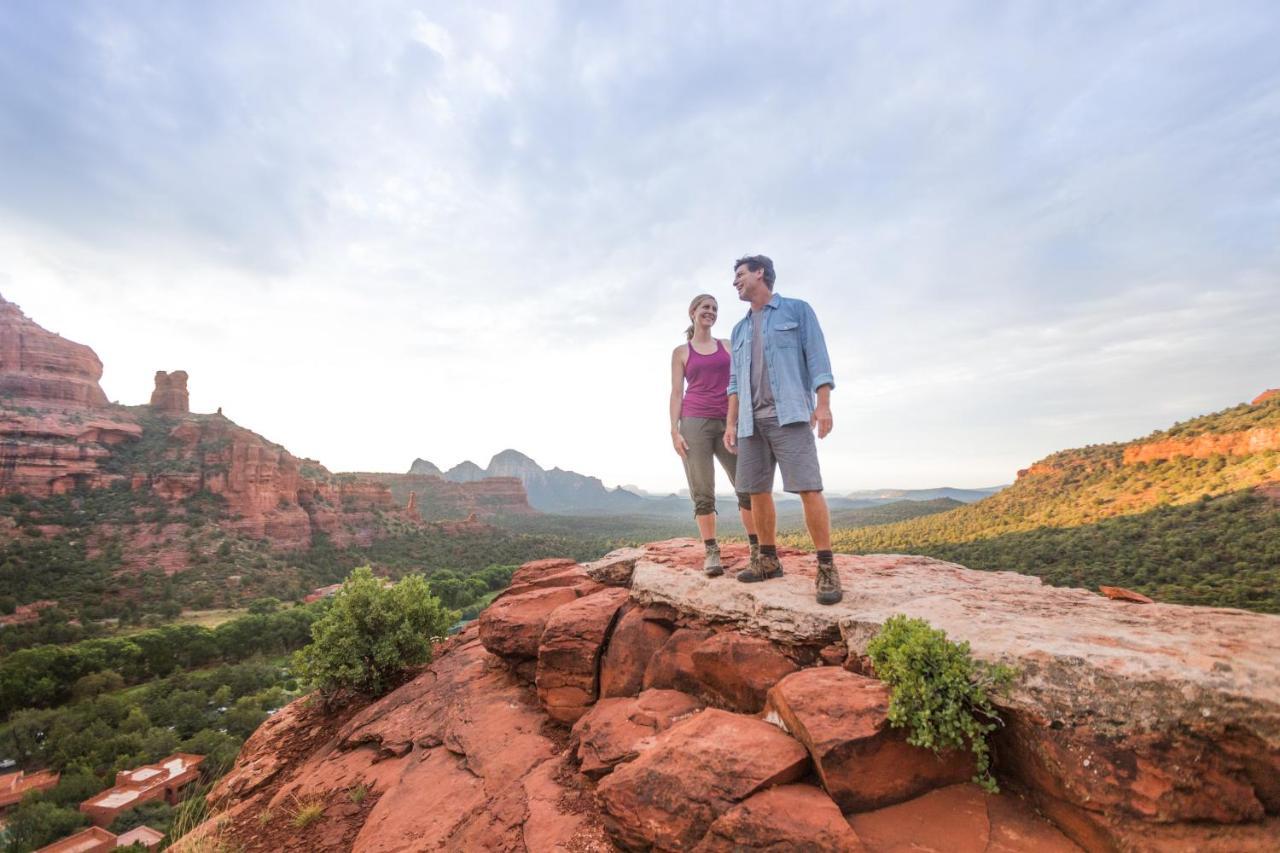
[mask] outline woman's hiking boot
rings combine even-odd
[[[704,575],[710,578],[718,577],[724,574],[724,569],[721,560],[721,555],[718,543],[713,545],[706,545],[706,551],[704,560],[703,571]]]
[[[834,563],[819,562],[816,579],[816,602],[823,605],[829,605],[837,603],[842,600],[842,592],[840,579]]]
[[[777,556],[769,554],[758,554],[752,560],[748,568],[735,575],[738,581],[746,583],[760,582],[769,579],[783,576],[783,569]]]

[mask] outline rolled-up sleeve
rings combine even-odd
[[[824,385],[829,385],[834,390],[835,384],[831,364],[823,334],[813,308],[806,303],[804,307],[804,351],[810,382],[810,390],[816,393],[817,389]]]

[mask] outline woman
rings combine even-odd
[[[718,459],[731,484],[735,482],[736,458],[723,444],[727,406],[726,390],[730,373],[730,355],[725,341],[714,338],[710,331],[717,319],[718,305],[713,295],[701,294],[690,303],[689,314],[692,323],[686,331],[687,342],[673,350],[671,364],[672,386],[670,398],[671,433],[675,451],[683,460],[698,529],[705,546],[704,573],[709,577],[721,576],[724,571],[716,538],[716,512],[713,456]],[[738,493],[738,502],[741,518],[751,544],[753,562],[758,545],[751,513],[749,494]]]

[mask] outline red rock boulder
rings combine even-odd
[[[647,690],[635,698],[602,698],[575,723],[572,734],[577,746],[576,752],[582,773],[593,779],[598,779],[612,771],[617,764],[632,760],[638,755],[642,741],[667,729],[677,722],[702,709],[703,703],[694,697],[673,690]]]
[[[907,744],[905,730],[891,729],[887,719],[889,689],[881,682],[834,667],[809,668],[784,678],[769,693],[769,708],[809,752],[825,789],[844,812],[866,811],[910,799],[935,788],[966,781],[974,775],[973,757],[969,752],[955,751],[936,756],[932,751]]]
[[[834,803],[821,789],[805,784],[793,784],[769,788],[749,798],[717,819],[695,849],[696,853],[744,853],[748,851],[787,851],[791,853],[860,853],[866,849]]]
[[[650,660],[666,644],[672,633],[672,629],[661,623],[645,618],[642,609],[631,609],[621,616],[612,634],[602,662],[600,678],[600,697],[634,696],[642,690],[645,672]]]
[[[764,720],[709,708],[657,735],[649,748],[632,761],[618,767],[600,783],[597,792],[605,811],[605,828],[615,842],[626,848],[678,850],[691,848],[700,841],[714,822],[737,804],[768,787],[795,781],[806,773],[810,762],[804,748],[794,739]]]
[[[741,713],[757,713],[763,709],[769,689],[785,677],[797,671],[798,667],[767,640],[734,632],[724,632],[712,636],[696,647],[691,654],[695,675],[711,694],[715,704]]]
[[[643,689],[672,689],[695,694],[701,693],[702,688],[693,660],[693,651],[713,634],[710,630],[683,628],[674,632],[668,640],[648,662],[643,679]]]
[[[494,601],[479,617],[479,636],[484,646],[492,653],[506,658],[523,659],[536,659],[547,619],[555,609],[578,598],[578,591],[572,587],[557,587],[532,591]]]
[[[619,609],[628,600],[628,590],[620,588],[607,588],[556,608],[549,616],[540,641],[535,679],[539,699],[549,716],[558,722],[572,724],[598,699],[598,673],[600,656],[609,630]]]

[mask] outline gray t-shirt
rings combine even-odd
[[[769,374],[764,352],[763,319],[764,314],[763,310],[752,310],[752,340],[750,388],[753,407],[753,418],[776,417],[775,403],[769,379]]]

